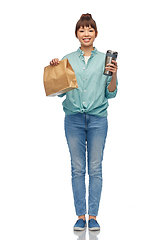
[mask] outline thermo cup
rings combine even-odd
[[[115,60],[116,61],[118,53],[118,52],[110,50],[107,50],[106,55],[105,63],[105,67],[107,67],[107,64],[112,63],[113,65],[112,60]],[[112,76],[112,72],[109,71],[105,69],[103,74],[108,76]]]

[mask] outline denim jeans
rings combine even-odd
[[[102,166],[103,154],[107,133],[108,128],[108,124],[107,117],[99,117],[91,115],[84,113],[80,113],[72,115],[65,115],[65,133],[68,145],[71,158],[71,164],[72,186],[74,199],[74,203],[77,217],[78,216],[87,214],[86,201],[86,188],[85,184],[86,164],[86,158],[89,178],[89,187],[88,210],[88,214],[93,216],[97,216],[98,212],[101,195],[102,185]],[[87,151],[87,157],[85,156]]]

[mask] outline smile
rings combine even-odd
[[[83,39],[84,42],[88,42],[92,39],[88,38]]]

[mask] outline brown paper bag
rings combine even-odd
[[[46,96],[56,96],[74,89],[78,88],[78,86],[75,74],[67,58],[63,60],[59,62],[60,63],[56,66],[54,66],[50,65],[44,68],[44,86],[46,94]]]

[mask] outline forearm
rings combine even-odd
[[[115,91],[117,86],[116,83],[117,75],[115,74],[113,74],[112,77],[110,84],[109,83],[108,88],[109,92],[114,92]]]

